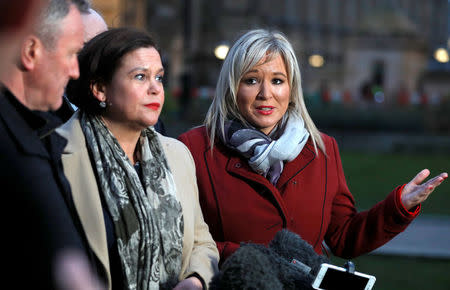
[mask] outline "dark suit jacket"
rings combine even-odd
[[[79,220],[73,208],[69,184],[63,173],[61,159],[61,153],[66,143],[65,139],[52,132],[50,119],[43,118],[41,113],[31,111],[18,102],[14,96],[6,89],[2,89],[0,93],[0,186],[2,193],[2,239],[4,244],[2,262],[5,267],[2,275],[10,281],[15,289],[54,289],[53,262],[62,249],[77,249],[90,256],[90,252],[86,247],[84,234],[80,231]]]
[[[278,231],[285,228],[295,232],[312,245],[317,253],[322,253],[321,245],[324,240],[335,255],[345,258],[355,257],[379,247],[404,230],[414,217],[399,204],[397,189],[390,193],[385,200],[377,204],[368,211],[357,212],[353,197],[347,186],[336,141],[327,135],[322,135],[326,148],[326,157],[321,151],[317,156],[310,139],[299,155],[293,161],[286,163],[284,169],[276,186],[272,185],[265,177],[254,172],[243,157],[217,142],[211,155],[205,127],[199,127],[182,134],[179,139],[191,150],[196,166],[200,201],[205,219],[221,253],[221,262],[238,248],[240,242],[269,243]]]
[[[51,113],[60,119],[61,122],[64,123],[68,121],[71,117],[75,111],[70,102],[66,96],[63,96],[63,101],[61,107],[57,110]]]

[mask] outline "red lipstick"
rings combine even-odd
[[[256,108],[259,114],[265,115],[269,115],[273,113],[275,107],[271,106],[259,106]]]
[[[150,109],[155,111],[159,109],[161,105],[160,104],[155,102],[156,103],[152,103],[145,105],[145,106]]]

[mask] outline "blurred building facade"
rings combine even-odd
[[[109,27],[133,26],[134,27],[145,28],[146,24],[145,20],[147,16],[146,9],[148,1],[146,0],[91,0],[92,5],[95,9],[101,13]]]
[[[287,35],[293,44],[301,65],[303,85],[306,94],[318,96],[322,101],[375,102],[387,104],[398,104],[424,101],[422,95],[444,97],[450,94],[449,63],[439,64],[433,58],[433,52],[441,46],[449,52],[449,0],[279,0],[224,0],[220,1],[198,0],[94,0],[93,4],[103,13],[111,26],[131,25],[145,28],[153,34],[161,45],[165,65],[168,72],[168,87],[190,92],[192,88],[214,87],[222,62],[213,55],[214,48],[220,44],[232,44],[241,32],[254,28],[278,29]]]

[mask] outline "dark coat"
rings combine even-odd
[[[182,134],[179,138],[190,149],[195,160],[201,205],[207,223],[221,253],[221,262],[238,248],[240,242],[250,242],[267,244],[280,229],[285,228],[299,235],[314,247],[317,253],[322,254],[322,242],[323,240],[335,255],[345,258],[350,258],[369,252],[382,245],[404,230],[414,217],[403,209],[398,200],[398,188],[389,194],[386,198],[368,211],[357,212],[353,197],[347,186],[336,141],[327,135],[322,135],[326,149],[326,157],[322,152],[316,153],[310,139],[297,158],[286,164],[276,187],[265,178],[252,170],[244,159],[237,153],[216,142],[212,156],[205,127],[199,127]]]
[[[75,111],[74,107],[72,107],[72,105],[66,96],[63,96],[63,101],[61,106],[58,110],[51,112],[54,115],[59,118],[62,123],[64,123],[68,121],[71,117]]]
[[[61,152],[67,141],[51,131],[49,119],[43,118],[41,113],[31,111],[18,102],[14,96],[8,91],[3,89],[0,94],[0,187],[2,191],[2,238],[4,246],[4,254],[2,260],[4,267],[3,274],[12,284],[11,288],[22,289],[54,289],[54,260],[62,250],[70,248],[79,250],[89,256],[90,252],[86,250],[84,236],[80,230],[78,218],[73,210],[73,205],[70,192],[70,186],[63,173],[61,159]]]

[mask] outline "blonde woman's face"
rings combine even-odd
[[[283,59],[280,55],[276,55],[272,59],[268,61],[264,57],[259,63],[243,76],[239,84],[237,95],[237,103],[240,113],[246,121],[265,134],[269,134],[272,130],[282,118],[287,111],[290,99],[290,86],[288,80],[288,76],[285,64]]]

